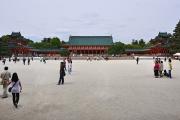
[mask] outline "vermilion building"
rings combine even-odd
[[[111,47],[113,43],[113,37],[111,36],[70,36],[69,39],[69,41],[64,47],[68,49],[69,51],[70,52],[74,54],[106,54],[108,51],[109,47]]]
[[[14,55],[21,54],[29,54],[30,52],[30,48],[26,45],[28,45],[28,40],[23,37],[20,32],[12,32],[12,34],[10,36],[10,40],[8,42],[8,46],[11,52],[11,54],[16,54]]]

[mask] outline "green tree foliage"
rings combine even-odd
[[[56,48],[60,48],[61,43],[59,38],[55,37],[51,39],[50,43],[52,47]]]
[[[11,39],[10,35],[4,35],[2,37],[1,36],[2,42],[6,42],[6,43]]]
[[[173,46],[172,46],[174,50],[174,52],[180,52],[180,21],[179,21],[175,28],[174,33],[172,38]]]
[[[121,54],[125,51],[125,45],[124,44],[120,42],[115,42],[117,43],[113,43],[115,44],[111,46],[108,51],[108,54],[112,55],[116,55]]]
[[[126,44],[125,47],[127,49],[140,49],[146,47],[146,44],[144,40],[143,39],[137,40],[135,40],[133,39],[131,44]]]
[[[180,40],[180,21],[179,21],[175,28],[173,36],[175,36],[173,37]]]
[[[62,43],[59,38],[55,37],[53,38],[47,38],[43,40],[40,42],[30,43],[30,46],[34,47],[32,48],[41,49],[58,49],[62,47]]]
[[[70,52],[66,49],[65,49],[61,51],[60,52],[59,54],[64,57],[66,57],[70,55]]]
[[[145,47],[146,44],[144,40],[142,39],[140,39],[139,42],[139,44],[142,48]]]
[[[8,41],[10,40],[10,36],[8,35],[3,35],[0,39],[0,55],[4,56],[8,56],[10,53],[9,49],[8,48]]]
[[[138,40],[134,40],[133,38],[132,43],[132,45],[138,45],[139,44]]]
[[[129,49],[138,49],[143,48],[139,45],[128,44],[124,46],[126,47],[124,48]]]

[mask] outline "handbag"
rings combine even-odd
[[[15,82],[12,87],[9,87],[8,92],[11,92],[12,88],[15,86],[16,82]]]

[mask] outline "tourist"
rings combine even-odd
[[[18,108],[18,104],[20,96],[20,93],[22,89],[21,81],[20,83],[17,73],[13,73],[10,86],[11,90],[12,91],[8,91],[12,93],[12,97],[14,98],[12,98],[14,106],[17,108]]]
[[[66,58],[63,59],[64,66],[65,72],[67,70],[66,67]]]
[[[136,59],[137,65],[139,62],[139,57],[137,57]]]
[[[58,84],[59,86],[62,80],[62,84],[64,84],[64,80],[65,72],[65,66],[64,62],[61,62],[60,69],[60,76]]]
[[[3,89],[3,93],[2,98],[7,98],[8,96],[7,92],[7,88],[9,83],[9,79],[11,78],[11,74],[12,73],[8,72],[8,67],[6,67],[8,66],[4,67],[4,72],[2,72],[0,76],[2,80]]]
[[[68,72],[70,75],[70,60],[71,59],[67,58],[67,66]]]
[[[164,64],[163,68],[164,66],[164,76],[169,77],[169,75],[167,71],[168,71],[168,65],[167,61],[168,60],[164,61],[163,66]]]
[[[169,77],[169,75],[166,70],[165,68],[164,70],[164,76]]]
[[[171,58],[169,58],[168,62],[169,62],[168,66],[168,70],[169,78],[172,78],[172,74],[171,73],[172,69],[172,65],[171,61],[172,63]]]
[[[166,62],[166,56],[164,59],[164,62]]]
[[[14,58],[14,63],[16,63],[17,59],[17,57]]]
[[[46,63],[46,59],[44,57],[43,59],[44,65]]]
[[[68,58],[68,73],[71,74],[72,70],[72,62],[71,58]]]
[[[159,70],[160,74],[160,77],[163,77],[163,72],[164,68],[163,61],[160,61],[160,72]]]
[[[23,63],[25,66],[26,59],[27,58],[23,57]]]
[[[9,62],[11,62],[11,57],[9,57]]]
[[[70,72],[72,72],[72,59],[70,57]]]
[[[2,61],[3,63],[4,66],[6,62],[6,61],[5,57]]]
[[[28,58],[28,65],[30,65],[30,58]]]
[[[159,76],[159,72],[160,66],[158,60],[155,62],[154,69],[154,74],[155,78],[158,78]]]

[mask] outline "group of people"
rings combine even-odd
[[[13,59],[9,57],[9,61],[10,63],[12,59],[14,62],[15,63],[20,60],[16,58],[18,57],[13,58]],[[26,64],[26,58],[24,56],[22,60],[24,65]],[[7,64],[6,63],[6,58],[3,58],[2,61],[3,65]],[[30,61],[31,61],[29,57],[27,59],[27,64],[30,65]],[[33,56],[31,59],[33,60]]]
[[[45,65],[46,61],[46,57],[45,59],[44,57],[40,59],[40,62],[43,62]]]
[[[6,66],[5,65],[4,70],[0,75],[1,80],[0,83],[3,87],[3,93],[1,97],[4,98],[8,98],[8,92],[12,93],[12,97],[13,105],[16,107],[14,108],[18,108],[19,99],[20,97],[20,93],[22,90],[22,86],[17,73],[13,73],[11,77],[11,73],[8,71],[8,67]],[[64,84],[64,78],[66,74],[66,70],[70,75],[72,71],[72,59],[70,58],[66,58],[68,59],[64,59],[63,62],[60,63],[60,77],[58,83],[58,85],[63,84]],[[23,59],[24,66],[26,60]]]
[[[12,94],[12,100],[15,107],[16,108],[18,108],[19,99],[20,97],[20,93],[22,90],[22,86],[17,74],[18,73],[13,73],[11,78],[11,74],[8,70],[8,67],[6,67],[8,66],[4,67],[4,71],[0,74],[0,78],[2,79],[1,83],[3,86],[3,93],[2,98],[8,98],[8,92],[11,92]]]
[[[154,64],[155,62],[154,67],[154,74],[155,78],[157,78],[165,76],[171,78],[172,78],[172,73],[171,75],[172,67],[172,62],[171,58],[168,59],[168,63],[166,62],[166,58],[164,59],[164,63],[160,58],[156,58]]]
[[[24,56],[23,61],[24,66],[26,63],[26,58]],[[30,65],[30,58],[28,56],[28,65]]]
[[[3,86],[3,93],[2,98],[8,98],[8,91],[12,93],[12,100],[15,107],[18,108],[19,99],[20,97],[20,93],[22,89],[22,86],[17,74],[18,73],[13,73],[11,78],[11,74],[8,70],[8,66],[4,67],[4,71],[0,74],[0,78],[2,79],[1,83]],[[168,63],[166,62],[166,58],[164,59],[164,63],[160,58],[156,58],[154,64],[154,74],[155,78],[157,78],[165,76],[171,78],[172,78],[171,72],[172,70],[172,62],[171,58],[168,59]],[[66,70],[70,75],[72,71],[72,59],[70,58],[66,58],[61,62],[60,63],[60,73],[59,71],[60,76],[59,78],[58,85],[62,84],[63,86],[64,82],[64,78],[66,74]],[[139,57],[136,58],[137,64],[139,63]],[[23,60],[24,66],[26,61],[24,58]],[[30,64],[30,60],[28,57],[28,64]]]

